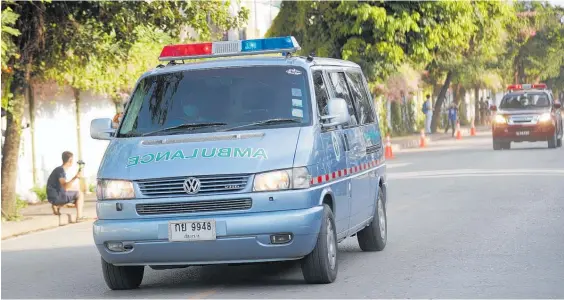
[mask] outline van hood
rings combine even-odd
[[[135,180],[168,177],[199,175],[230,174],[242,174],[257,173],[276,169],[291,168],[293,165],[297,142],[302,128],[294,127],[251,131],[193,134],[150,137],[118,138],[112,140],[107,149],[98,172],[98,178]]]

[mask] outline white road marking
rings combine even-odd
[[[392,173],[388,174],[388,179],[393,179],[434,178],[471,177],[518,176],[564,176],[564,170],[556,169],[478,169],[456,169],[454,170],[435,170],[431,171],[409,172]]]
[[[388,169],[395,168],[404,167],[412,164],[410,163],[388,163],[386,164]]]

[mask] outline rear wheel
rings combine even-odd
[[[135,289],[139,287],[142,281],[144,274],[144,266],[116,266],[111,264],[107,262],[102,258],[101,260],[102,264],[102,268],[104,279],[108,287],[113,290],[126,290]]]
[[[506,149],[507,150],[511,149],[511,142],[505,142],[501,144],[502,149]]]
[[[557,139],[557,145],[555,146],[559,147],[562,147],[562,138],[558,138],[560,139]]]
[[[316,245],[312,252],[302,259],[301,265],[303,277],[307,283],[322,284],[332,283],[336,279],[338,270],[337,253],[337,237],[335,227],[334,215],[331,209],[328,205],[324,204],[323,209],[323,217],[320,231],[318,236]]]
[[[493,149],[496,150],[500,150],[502,149],[502,145],[501,142],[499,142],[495,140],[493,140]]]
[[[376,205],[376,210],[372,221],[370,225],[358,232],[357,237],[358,242],[361,250],[366,251],[381,251],[385,248],[387,240],[387,220],[386,209],[385,204],[383,200],[383,193],[381,188],[378,194]]]

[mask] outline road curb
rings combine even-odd
[[[2,222],[2,235],[1,239],[4,240],[32,233],[55,228],[80,223],[76,223],[76,217],[71,214],[64,213],[58,216],[53,215],[51,216],[38,216],[20,221],[6,222]],[[95,220],[95,218],[88,218],[88,220]]]
[[[397,151],[401,151],[403,149],[411,149],[420,147],[420,136],[414,136],[410,138],[401,138],[404,140],[394,142],[393,137],[391,141],[392,150],[393,152]],[[435,133],[439,135],[434,135],[426,136],[426,143],[429,144],[438,141],[449,140],[455,138],[448,135],[441,135],[441,133]],[[473,138],[470,135],[470,129],[464,127],[461,131],[463,138]],[[488,130],[478,130],[478,132],[485,132]]]

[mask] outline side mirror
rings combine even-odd
[[[553,107],[556,109],[560,109],[562,105],[561,104],[559,101],[555,101]]]
[[[490,107],[491,112],[492,111],[497,111],[497,106],[493,105]]]
[[[102,118],[98,119],[95,119],[91,121],[90,130],[90,134],[93,139],[104,140],[109,140],[113,137],[115,133],[115,129],[112,128],[112,119],[108,118]]]
[[[351,117],[348,109],[348,105],[344,99],[340,98],[334,98],[329,100],[328,107],[328,115],[320,117],[324,120],[330,120],[330,122],[322,124],[323,127],[331,127],[344,124],[349,122]]]

